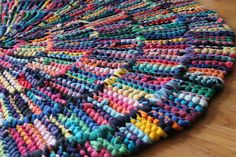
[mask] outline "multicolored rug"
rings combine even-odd
[[[21,156],[30,157],[50,156],[71,157],[107,157],[128,155],[140,149],[145,145],[158,141],[189,127],[206,111],[209,100],[213,97],[214,93],[222,88],[224,81],[224,76],[231,71],[235,58],[234,35],[232,31],[215,12],[210,10],[191,0],[1,0],[0,5],[0,156],[17,157]]]

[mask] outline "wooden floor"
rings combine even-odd
[[[236,66],[231,74],[225,79],[225,86],[222,92],[216,95],[210,103],[206,115],[191,128],[185,131],[180,133],[174,137],[169,138],[156,143],[133,155],[133,157],[236,157]],[[232,27],[235,33],[236,31],[236,0],[197,0],[202,4],[208,7],[209,9],[217,11],[222,18]]]

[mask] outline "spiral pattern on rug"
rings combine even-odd
[[[148,144],[161,140],[191,126],[206,111],[210,98],[223,87],[225,77],[232,69],[236,51],[234,41],[235,35],[228,25],[213,11],[207,9],[193,0],[0,0],[0,157],[8,157],[100,157],[123,156],[128,155],[141,149]]]

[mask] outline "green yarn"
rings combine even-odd
[[[101,150],[103,146],[101,142],[95,141],[90,141],[90,143],[95,150],[97,151]]]
[[[89,138],[90,140],[94,140],[98,138],[98,137],[102,137],[104,138],[113,133],[114,131],[114,130],[111,126],[105,125],[101,126],[98,127],[98,128],[94,130],[89,134]]]

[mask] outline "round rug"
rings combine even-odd
[[[39,157],[44,156],[59,157],[104,157],[128,155],[142,148],[146,145],[163,139],[191,126],[207,109],[208,102],[223,86],[225,76],[231,71],[236,53],[233,32],[216,13],[191,0],[1,0],[0,5],[0,156],[21,157]]]

